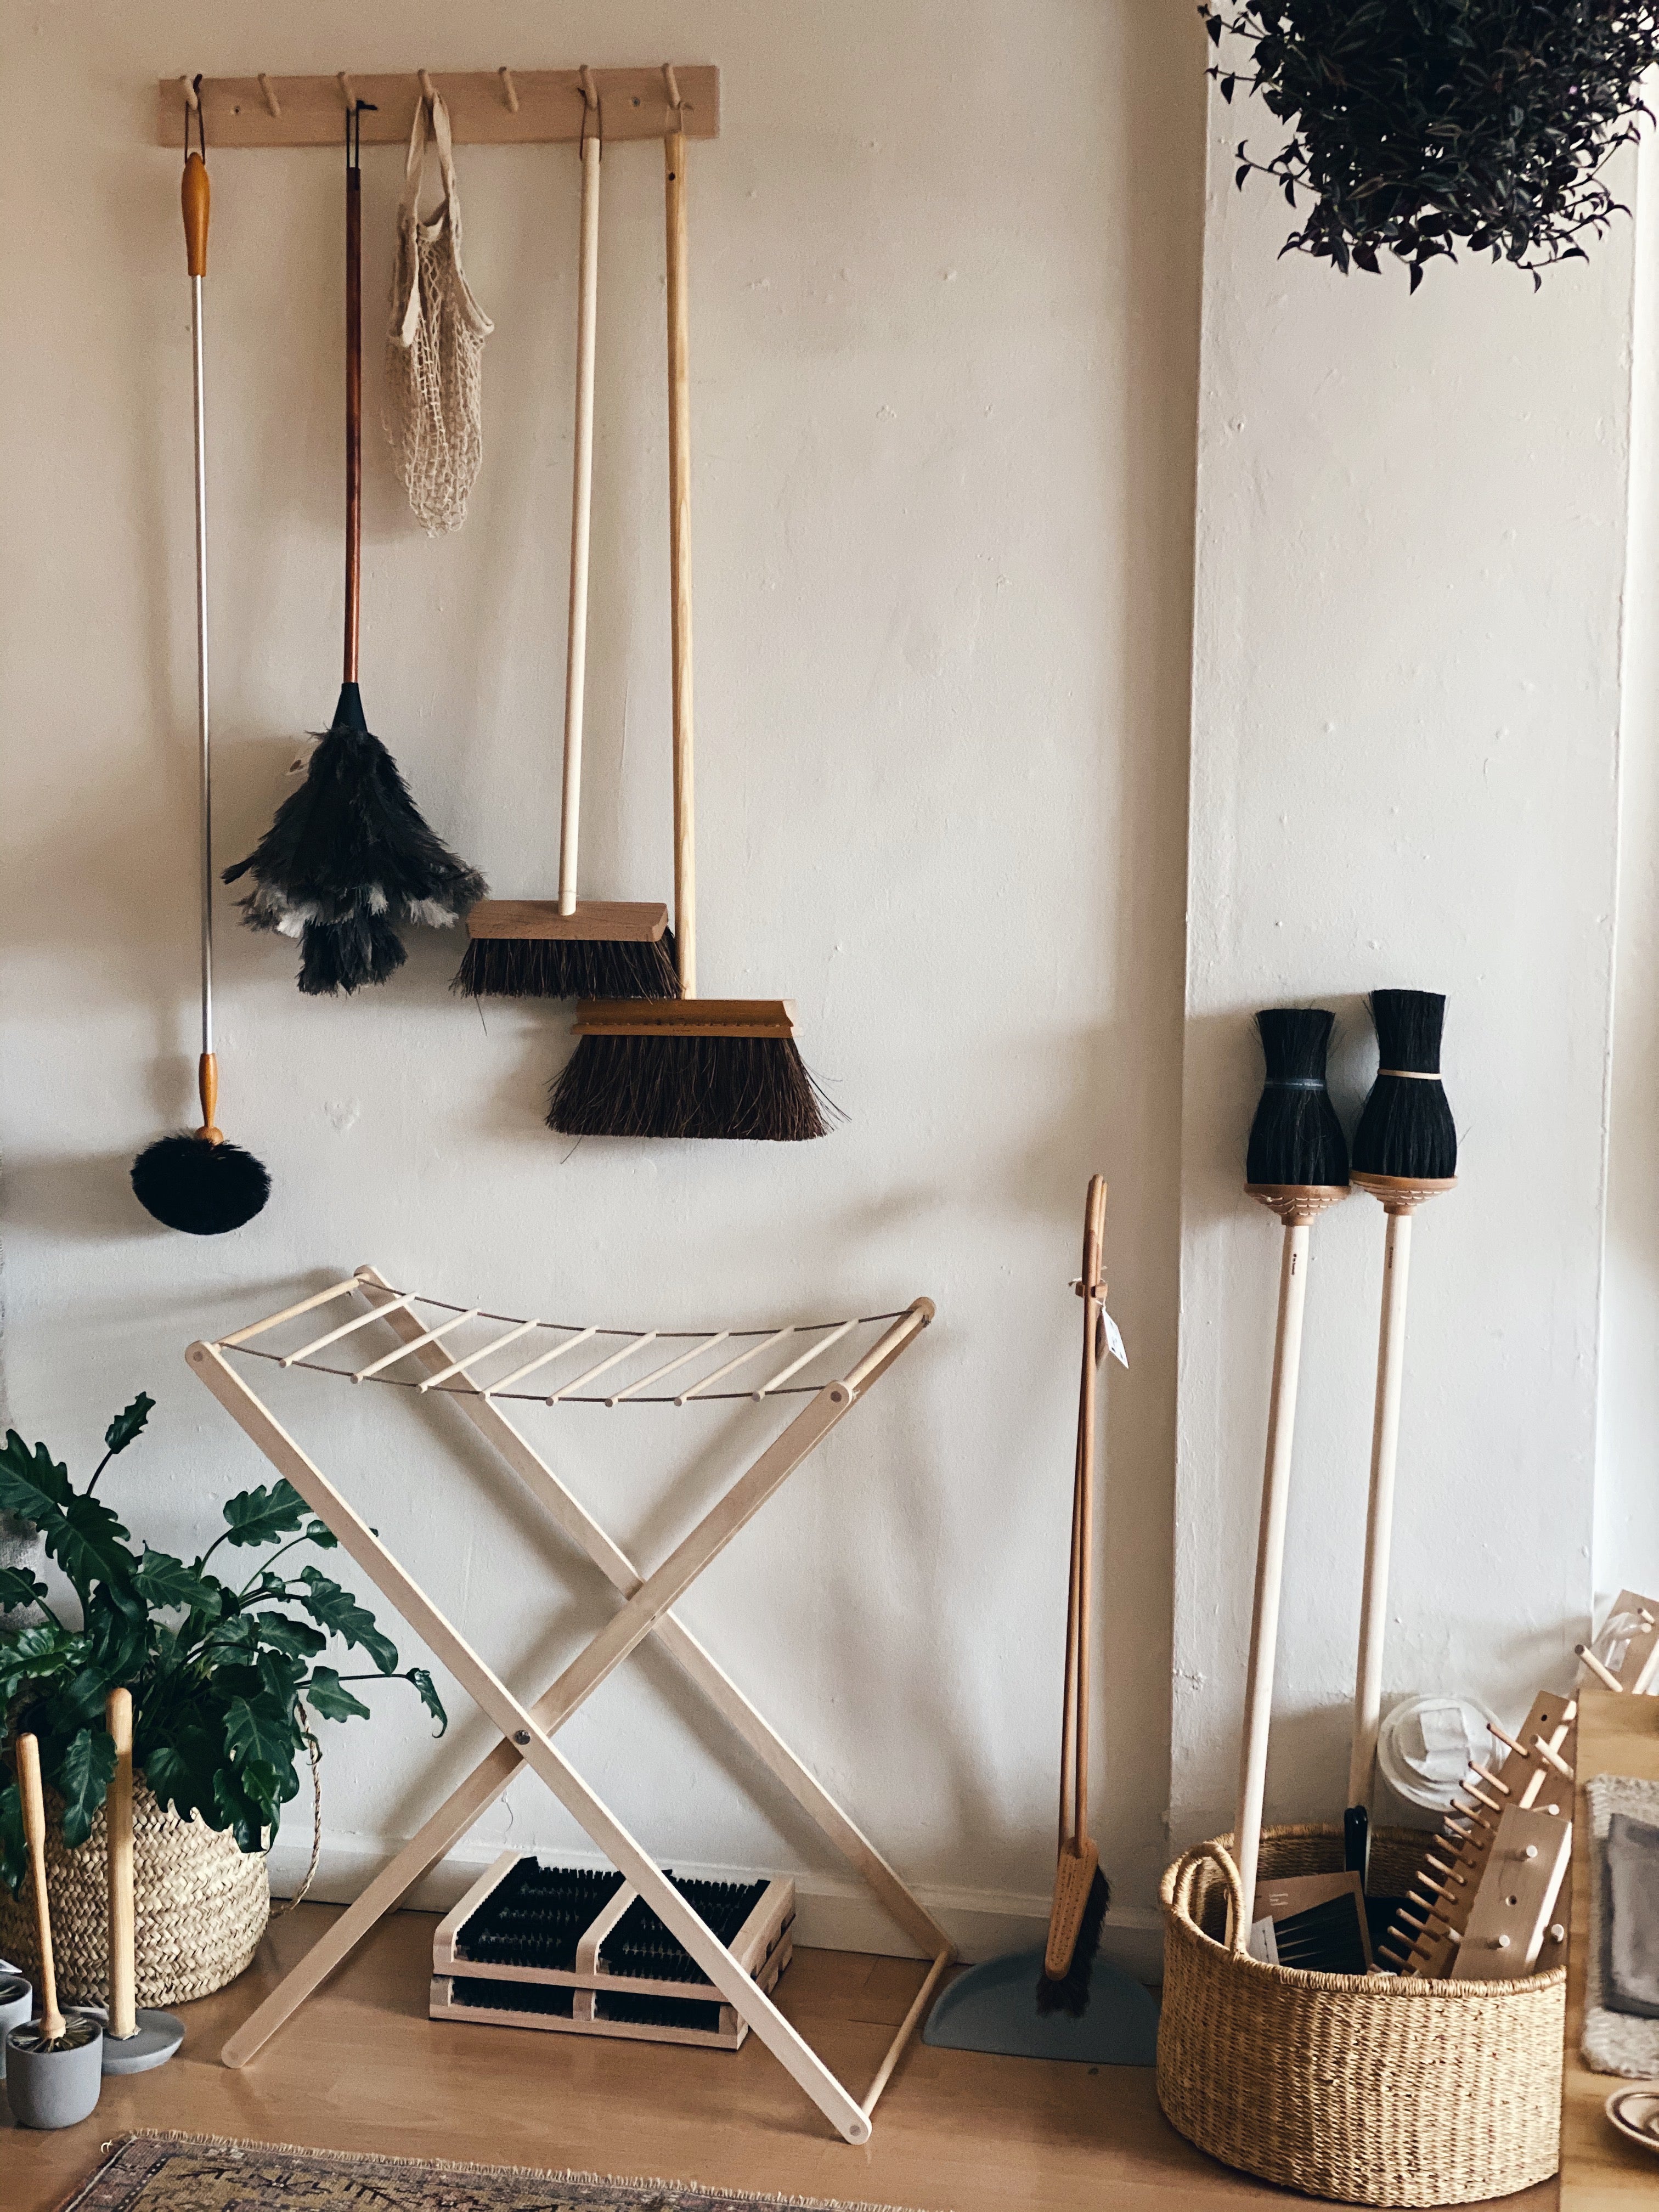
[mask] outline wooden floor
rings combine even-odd
[[[856,2149],[839,2140],[753,2036],[737,2055],[434,2022],[425,2016],[434,1919],[414,1912],[395,1915],[246,2069],[234,2074],[216,2060],[224,2036],[322,1927],[330,1908],[307,1906],[272,1926],[255,1966],[228,1990],[185,2009],[187,2043],[179,2059],[149,2075],[106,2081],[99,2111],[79,2128],[46,2135],[15,2129],[0,2106],[0,2203],[6,2212],[50,2212],[98,2163],[100,2143],[132,2129],[176,2130],[276,2142],[664,2179],[953,2212],[1170,2212],[1303,2202],[1230,2172],[1193,2150],[1162,2119],[1149,2071],[1001,2059],[914,2045],[876,2112],[872,2143]],[[921,1966],[851,1954],[801,1950],[779,1987],[780,2004],[859,2095],[920,1983]],[[1541,2211],[1553,2188],[1507,2201]]]

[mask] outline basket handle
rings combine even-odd
[[[1172,1905],[1176,1913],[1193,1920],[1190,1905],[1191,1889],[1199,1866],[1206,1859],[1215,1863],[1221,1871],[1232,1909],[1233,1939],[1231,1948],[1235,1954],[1244,1956],[1248,1951],[1249,1927],[1244,1908],[1241,1880],[1237,1864],[1225,1845],[1215,1839],[1199,1844],[1188,1850],[1178,1863],[1172,1893]]]

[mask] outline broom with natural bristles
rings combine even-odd
[[[453,988],[470,995],[621,1000],[673,998],[680,990],[664,904],[580,900],[577,892],[591,518],[602,118],[590,70],[583,69],[585,111],[580,152],[581,186],[573,494],[558,898],[555,901],[483,899],[467,914],[468,947]]]
[[[1036,1991],[1037,2011],[1045,2015],[1061,2011],[1080,2017],[1088,2004],[1093,1969],[1111,1893],[1088,1827],[1093,1537],[1097,1375],[1106,1346],[1100,1255],[1108,1188],[1105,1177],[1095,1175],[1088,1184],[1081,1274],[1076,1287],[1084,1304],[1084,1335],[1071,1540],[1061,1752],[1059,1851],[1047,1942]]]
[[[678,1000],[584,1001],[574,1026],[580,1042],[553,1087],[547,1124],[563,1134],[711,1139],[808,1139],[828,1133],[823,1103],[793,1040],[793,1009],[789,1002],[700,1000],[696,996],[692,738],[689,319],[684,135],[677,126],[665,138],[667,279],[676,958],[682,996]],[[680,122],[679,94],[670,69],[665,76],[671,121]]]

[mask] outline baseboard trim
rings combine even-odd
[[[921,1954],[857,1881],[800,1870],[742,1869],[673,1858],[676,1872],[716,1880],[753,1879],[760,1873],[792,1872],[797,1892],[796,1942],[806,1946],[909,1957]],[[1040,1943],[1048,1917],[1049,1898],[1042,1896],[918,1884],[915,1893],[957,1942],[963,1960],[972,1962]],[[343,1904],[354,1900],[395,1854],[398,1846],[381,1838],[325,1835],[308,1897],[316,1901]],[[1158,1912],[1143,1907],[1113,1907],[1103,1932],[1101,1953],[1111,1962],[1150,1984],[1162,1978],[1162,1930]],[[447,1856],[405,1900],[412,1909],[447,1912],[499,1853],[499,1848],[468,1842]],[[282,1836],[269,1856],[272,1894],[289,1898],[303,1879],[309,1859],[308,1842]],[[605,1859],[594,1851],[562,1849],[548,1855],[570,1865],[604,1866]]]

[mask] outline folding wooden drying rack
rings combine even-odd
[[[869,1841],[670,1609],[805,1458],[860,1401],[933,1317],[933,1303],[921,1297],[902,1311],[817,1324],[696,1332],[619,1330],[516,1319],[397,1289],[368,1266],[312,1297],[211,1342],[194,1342],[185,1356],[193,1370],[495,1725],[502,1739],[223,2046],[226,2065],[244,2065],[374,1926],[460,1839],[525,1765],[531,1766],[848,2142],[868,2141],[872,2113],[955,1953],[949,1937]],[[932,1960],[927,1976],[861,2102],[844,2087],[555,1747],[553,1735],[623,1661],[653,1634]],[[471,1647],[232,1366],[230,1354],[452,1397],[555,1521],[626,1599],[620,1610],[533,1703],[520,1699]],[[808,1401],[655,1571],[644,1577],[505,1416],[501,1403],[670,1404],[794,1396]],[[303,1316],[361,1297],[368,1304],[291,1351],[256,1344]],[[317,1358],[378,1321],[399,1338],[396,1350],[355,1368]],[[868,1346],[837,1379],[815,1382],[806,1371],[861,1330]],[[553,1369],[586,1346],[598,1355],[580,1373],[550,1389]],[[785,1363],[759,1385],[732,1378],[775,1350]],[[523,1354],[502,1374],[497,1364],[511,1345]],[[482,1327],[491,1331],[474,1349],[459,1351]],[[668,1356],[635,1372],[653,1347]]]

